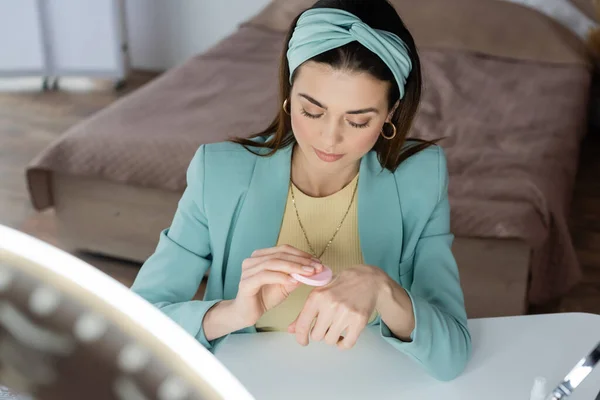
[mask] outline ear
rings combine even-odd
[[[386,122],[391,122],[391,120],[393,116],[397,110],[400,104],[400,100],[398,100],[392,108],[392,109],[388,115]]]

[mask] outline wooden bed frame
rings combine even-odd
[[[123,184],[55,174],[53,181],[53,189],[60,241],[71,248],[123,259],[142,262],[153,253],[161,230],[169,226],[182,193],[135,187]],[[526,314],[530,257],[531,249],[521,240],[488,239],[457,237],[452,250],[458,262],[468,315],[472,318],[517,315]]]

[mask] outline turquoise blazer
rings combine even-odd
[[[277,243],[288,193],[292,150],[291,146],[281,150],[271,157],[258,157],[237,144],[227,142],[200,146],[187,170],[187,187],[180,200],[171,226],[160,233],[160,239],[155,251],[143,265],[131,289],[163,311],[207,348],[213,350],[224,338],[208,342],[201,325],[205,314],[219,300],[236,298],[242,263],[254,250],[272,247]],[[379,317],[370,324],[379,324],[382,337],[400,352],[406,354],[439,380],[451,380],[462,372],[470,356],[471,342],[456,262],[451,251],[450,215],[447,191],[448,180],[445,157],[440,147],[433,146],[412,156],[402,163],[394,173],[382,169],[375,152],[370,152],[361,159],[358,192],[358,222],[360,243],[365,263],[382,269],[393,279],[405,288],[412,300],[416,321],[411,342],[402,342],[395,337]],[[192,301],[205,274],[210,269],[204,301]],[[252,326],[237,333],[257,332]]]

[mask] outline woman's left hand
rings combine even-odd
[[[364,265],[361,265],[344,270],[328,286],[313,289],[297,319],[289,326],[288,331],[296,334],[296,340],[305,347],[309,342],[309,335],[312,340],[317,341],[323,340],[330,345],[336,345],[342,349],[349,349],[354,346],[359,336],[368,323],[371,316],[377,308],[380,294],[390,279],[384,271],[375,267]],[[314,327],[310,330],[314,320]]]

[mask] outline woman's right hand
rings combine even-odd
[[[288,245],[284,245],[255,251],[250,257],[242,262],[242,273],[237,296],[233,303],[233,308],[238,316],[248,326],[254,325],[264,313],[284,301],[299,285],[298,281],[292,278],[291,274],[295,273],[305,276],[310,276],[322,271],[323,267],[317,259],[313,258],[310,254]]]

